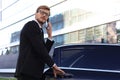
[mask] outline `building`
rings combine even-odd
[[[34,15],[36,8],[40,5],[45,4],[51,7],[51,12],[50,20],[53,26],[53,39],[56,41],[55,46],[58,46],[63,44],[76,43],[111,43],[116,44],[119,42],[120,26],[120,14],[119,7],[120,2],[115,2],[118,0],[113,0],[109,3],[113,3],[113,8],[110,7],[111,5],[105,1],[100,5],[95,7],[98,8],[101,6],[101,8],[99,9],[104,9],[99,12],[94,12],[94,10],[88,10],[85,8],[83,8],[91,5],[86,4],[88,3],[82,2],[78,4],[78,1],[76,0],[61,0],[57,1],[51,0],[47,2],[43,3],[41,2],[40,4],[40,0],[32,1],[34,0],[25,0],[27,1],[21,0],[2,0],[2,4],[4,4],[7,2],[9,2],[5,5],[3,5],[3,7],[0,13],[1,13],[2,18],[1,20],[2,24],[0,27],[0,35],[1,39],[0,44],[0,55],[8,54],[5,52],[8,51],[10,52],[8,53],[14,53],[14,54],[18,53],[19,43],[19,37],[20,31],[25,23],[30,20],[34,19]],[[115,13],[111,14],[108,14],[112,12],[108,9],[109,6]],[[105,5],[105,4],[109,4],[107,8],[103,8],[101,5]],[[95,5],[99,5],[99,0],[97,4],[96,2]],[[83,3],[85,4],[85,6],[81,6],[82,4]],[[46,33],[45,36],[46,37],[47,37]]]

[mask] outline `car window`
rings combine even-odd
[[[61,52],[61,66],[69,67],[73,66],[77,58],[78,60],[80,56],[81,59],[84,54],[83,52],[84,48],[80,47],[81,48],[77,47],[72,47],[74,48],[64,48]],[[65,64],[64,65],[64,63],[65,63]]]
[[[120,55],[119,53],[120,47],[118,46],[99,46],[95,45],[97,46],[93,45],[95,46],[85,46],[69,47],[65,48],[65,46],[61,51],[61,66],[68,67],[84,68],[100,69],[107,69],[116,70],[120,70],[120,63],[119,65],[120,57],[119,59]]]

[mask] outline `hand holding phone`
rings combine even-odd
[[[43,25],[46,29],[49,29],[49,18]]]
[[[49,29],[49,22],[46,21],[45,24],[45,28],[48,29]]]
[[[49,22],[48,21],[46,28],[46,32],[47,30],[48,37],[52,39],[52,24]]]

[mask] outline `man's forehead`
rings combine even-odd
[[[45,9],[38,9],[46,12],[51,12],[49,10]]]

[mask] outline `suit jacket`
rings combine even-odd
[[[48,55],[50,54],[48,54],[54,42],[55,41],[50,41],[48,38],[46,42],[44,40],[44,36],[43,31],[39,26],[36,21],[32,20],[34,21],[30,21],[24,25],[23,29],[21,31],[20,38],[20,42],[19,53],[18,60],[16,68],[15,77],[18,77],[22,75],[20,74],[24,74],[38,78],[42,78],[40,77],[42,76],[45,64],[46,64],[50,67],[52,67],[54,63],[50,56]]]

